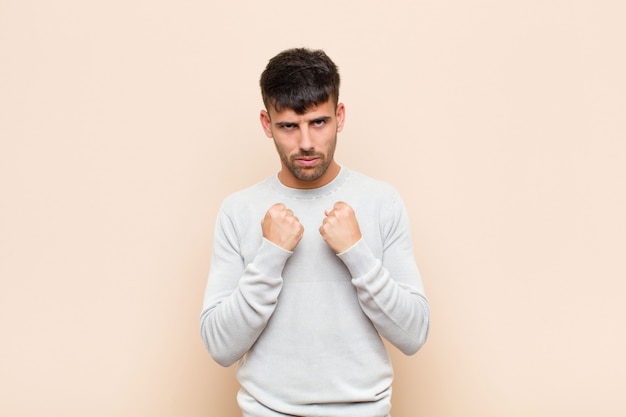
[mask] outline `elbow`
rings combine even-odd
[[[217,353],[210,353],[215,362],[217,363],[223,367],[228,367],[235,363],[237,360],[228,355],[221,355]]]
[[[208,323],[203,319],[201,323],[201,337],[207,351],[215,362],[224,367],[228,367],[235,363],[239,358],[232,354],[233,350],[228,348],[225,343],[221,343],[218,338],[211,334]]]
[[[238,359],[228,350],[230,349],[220,348],[218,343],[217,343],[209,337],[203,329],[202,334],[202,338],[205,346],[210,355],[215,362],[224,367],[228,367],[235,363]]]
[[[401,337],[396,336],[386,337],[390,342],[404,354],[408,356],[413,355],[419,351],[425,343],[428,337],[429,329],[429,324],[428,319],[419,324],[421,325],[415,327],[410,331],[404,332]]]
[[[412,355],[418,352],[426,342],[428,338],[430,327],[430,314],[428,306],[426,305],[418,322],[413,333],[413,335],[410,339],[401,349],[402,352],[407,355]]]
[[[413,355],[419,351],[425,343],[428,337],[429,329],[428,322],[418,333],[417,337],[414,338],[401,349],[404,354],[409,356]]]

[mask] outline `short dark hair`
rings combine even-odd
[[[268,63],[260,78],[260,84],[263,101],[267,110],[272,107],[278,111],[290,108],[298,114],[303,114],[315,106],[333,99],[336,108],[338,103],[340,79],[337,67],[323,50],[312,50],[304,48],[296,48],[283,51],[271,59]]]

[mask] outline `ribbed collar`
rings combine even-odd
[[[340,189],[346,182],[350,175],[350,169],[340,166],[340,172],[331,182],[321,187],[312,189],[299,189],[287,187],[281,183],[278,177],[278,173],[267,179],[267,183],[273,191],[283,196],[296,199],[316,199],[325,197]]]

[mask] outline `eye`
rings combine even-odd
[[[294,123],[282,123],[278,126],[284,130],[292,130],[296,128],[298,126]]]
[[[312,121],[312,125],[316,127],[320,127],[324,126],[327,122],[327,119],[323,118],[325,119],[320,119],[314,120]]]

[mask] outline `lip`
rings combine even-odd
[[[312,158],[297,158],[296,161],[299,164],[306,167],[315,165],[319,159],[319,158],[314,157]]]

